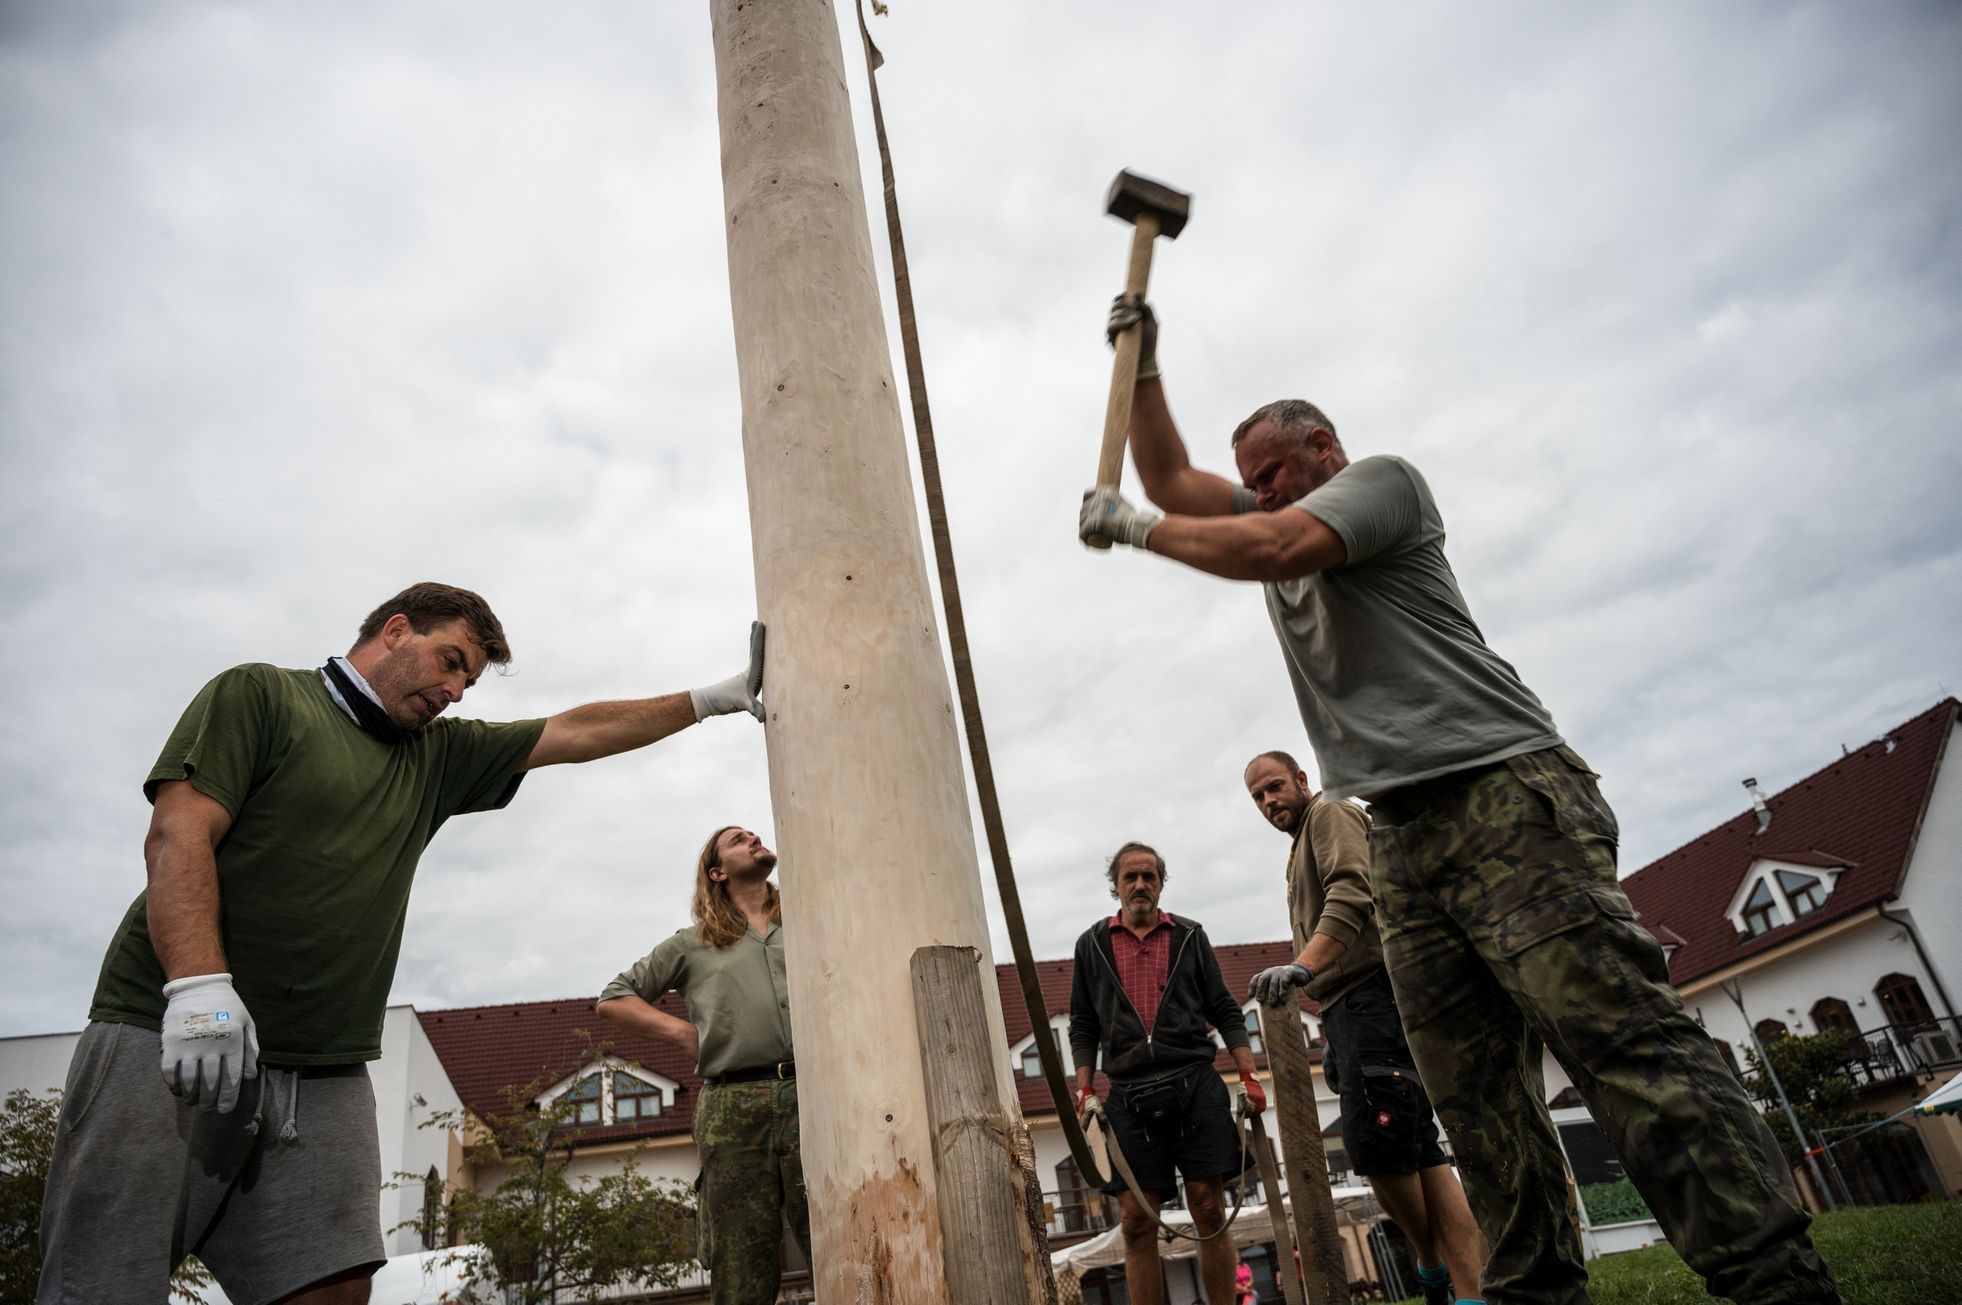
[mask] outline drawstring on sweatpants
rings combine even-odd
[[[261,1085],[253,1117],[246,1125],[245,1132],[247,1136],[256,1136],[264,1119],[268,1095],[276,1097],[283,1079],[287,1089],[287,1102],[283,1118],[278,1131],[278,1139],[283,1142],[292,1142],[298,1139],[297,1115],[300,1074],[298,1070],[276,1069],[260,1066]],[[276,1118],[281,1114],[275,1098],[274,1113]]]

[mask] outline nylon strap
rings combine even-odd
[[[947,521],[892,164],[876,75],[884,61],[867,28],[863,0],[856,2],[880,161],[902,347],[952,663],[985,832],[1016,967],[1044,1077],[1078,1172],[1091,1187],[1100,1188],[1112,1180],[1095,1160],[1064,1075],[1030,945],[1008,849],[973,672],[950,533]],[[1205,1235],[1183,1232],[1158,1219],[1158,1204],[1140,1189],[1099,1104],[1088,1113],[1099,1124],[1115,1172],[1142,1208],[1150,1211],[1167,1237],[1201,1241],[1226,1234],[1244,1202],[1244,1183],[1236,1183],[1232,1212],[1219,1229]],[[875,12],[885,13],[885,5],[873,0]]]

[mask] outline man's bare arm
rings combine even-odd
[[[148,887],[146,903],[148,933],[166,979],[225,973],[228,968],[220,930],[220,894],[215,852],[231,827],[232,817],[222,804],[182,780],[160,783],[155,794],[152,817],[144,845]]]
[[[549,718],[525,765],[527,770],[549,765],[584,762],[647,746],[697,722],[689,693],[680,692],[647,699],[598,702],[570,709]]]
[[[692,1060],[699,1059],[699,1038],[695,1026],[687,1020],[668,1014],[636,995],[624,995],[596,1002],[595,1010],[600,1016],[621,1029],[673,1045],[683,1050]]]
[[[1221,476],[1194,468],[1169,410],[1160,378],[1141,379],[1134,391],[1129,437],[1132,456],[1147,498],[1167,512],[1204,517],[1232,515],[1235,484]]]
[[[1271,582],[1298,578],[1337,566],[1346,560],[1346,546],[1333,529],[1306,511],[1290,508],[1275,512],[1259,512],[1223,517],[1168,515],[1151,527],[1147,549],[1213,575],[1229,579]]]

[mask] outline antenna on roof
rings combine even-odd
[[[1757,816],[1758,833],[1762,834],[1768,827],[1771,822],[1772,816],[1766,800],[1758,785],[1756,778],[1748,778],[1743,781],[1743,785],[1751,795],[1753,807]]]

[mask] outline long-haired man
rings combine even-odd
[[[692,905],[693,925],[673,934],[605,987],[595,1009],[621,1029],[679,1046],[694,1056],[705,1086],[694,1116],[693,1132],[701,1164],[698,1201],[702,1248],[715,1305],[770,1305],[780,1287],[780,1229],[786,1218],[808,1262],[809,1221],[799,1149],[795,1073],[779,892],[769,878],[778,858],[754,832],[727,825],[711,835],[699,854]],[[670,989],[682,993],[689,1018],[669,1015],[651,1004]]]

